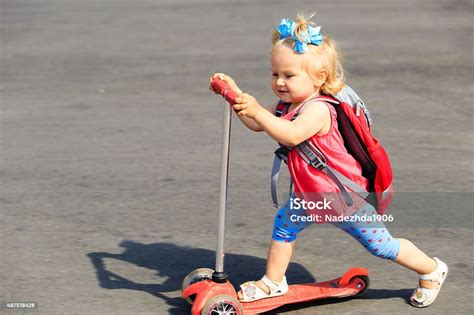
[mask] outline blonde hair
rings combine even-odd
[[[333,95],[337,94],[344,86],[344,81],[345,75],[341,60],[341,55],[336,46],[336,43],[332,40],[324,36],[322,44],[318,46],[312,44],[308,44],[308,49],[303,55],[303,66],[312,79],[316,79],[316,73],[322,69],[326,70],[328,74],[327,78],[320,88],[322,94]],[[309,26],[314,26],[314,23],[310,22],[310,19],[315,15],[313,14],[307,17],[298,14],[295,23],[295,36],[302,42],[302,33],[307,31]],[[293,49],[296,42],[292,35],[286,38],[280,39],[280,34],[276,29],[272,35],[272,53],[275,48],[283,44],[289,45]]]

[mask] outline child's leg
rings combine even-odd
[[[267,261],[266,276],[274,282],[281,282],[283,279],[290,260],[294,251],[297,235],[309,225],[313,223],[309,222],[300,222],[297,218],[306,215],[302,210],[294,210],[290,209],[290,199],[288,199],[283,207],[279,210],[275,216],[272,237],[272,241],[269,248]]]
[[[405,239],[399,238],[400,247],[399,254],[396,259],[395,262],[416,272],[421,275],[431,273],[436,269],[437,265],[434,259],[428,256],[414,245],[413,243]],[[419,283],[429,288],[432,284],[426,281]]]
[[[294,250],[296,241],[288,242],[281,242],[272,240],[269,249],[267,258],[266,271],[265,275],[272,281],[276,283],[279,283],[283,281],[284,277]],[[260,287],[266,294],[270,293],[269,287],[261,280],[256,281],[256,285]],[[241,296],[239,293],[238,295],[239,299]]]
[[[398,239],[393,237],[382,222],[345,222],[335,225],[347,232],[355,238],[370,252],[374,255],[381,258],[389,259],[420,274],[426,274],[436,270],[436,262],[419,249],[411,242],[405,239]],[[367,204],[352,215],[356,217],[365,215],[369,216],[377,214],[375,210],[370,204]]]
[[[302,231],[305,227],[312,223],[295,222],[290,219],[293,214],[302,215],[301,211],[294,211],[290,209],[289,204],[290,200],[288,199],[284,206],[279,210],[275,216],[274,226],[272,238],[268,252],[266,270],[265,276],[271,281],[277,284],[283,282],[285,278],[284,276],[295,248],[297,234]],[[261,280],[255,282],[255,284],[267,294],[270,294],[270,288]],[[238,298],[242,301],[242,291],[239,291]]]
[[[434,302],[447,274],[448,268],[444,262],[437,260],[442,264],[438,267],[438,263],[435,259],[428,256],[411,242],[405,239],[399,238],[400,246],[399,254],[395,262],[418,273],[420,275],[418,288],[413,293],[410,299],[411,304],[417,307],[425,307]]]
[[[381,258],[389,259],[403,266],[416,272],[420,275],[419,286],[415,291],[411,298],[412,304],[419,307],[424,307],[430,305],[434,300],[447,274],[447,265],[441,261],[439,267],[437,261],[427,255],[408,240],[400,238],[398,239],[393,238],[382,222],[371,223],[363,222],[356,223],[350,222],[345,222],[336,225],[353,236],[371,253]],[[371,205],[367,204],[352,216],[373,215],[377,214],[375,210]],[[427,278],[427,281],[421,278]],[[423,290],[425,289],[434,289],[432,290]]]
[[[283,279],[286,271],[295,248],[296,241],[288,242],[289,243],[272,240],[269,248],[267,260],[266,271],[266,276],[273,281],[279,283],[284,280]]]

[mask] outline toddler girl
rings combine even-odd
[[[337,126],[336,112],[333,106],[315,98],[320,95],[336,96],[344,87],[344,74],[337,49],[332,41],[320,34],[320,27],[315,27],[306,17],[298,16],[295,22],[284,18],[272,36],[271,62],[272,72],[272,90],[281,102],[290,104],[286,112],[279,117],[275,115],[276,105],[263,108],[253,96],[242,92],[231,77],[222,73],[215,73],[210,80],[218,77],[228,83],[238,95],[236,103],[233,107],[241,121],[250,129],[258,132],[264,131],[283,146],[294,147],[307,139],[323,153],[327,160],[327,164],[366,189],[368,184],[357,161],[347,152]],[[406,239],[392,237],[381,221],[373,228],[350,222],[333,223],[351,235],[371,253],[378,257],[391,260],[418,273],[419,277],[419,284],[410,299],[411,304],[417,307],[425,307],[433,303],[446,277],[448,270],[447,265],[437,258],[431,258]],[[269,248],[266,272],[261,280],[247,282],[241,285],[241,290],[238,294],[240,301],[247,302],[283,295],[288,291],[285,273],[294,250],[296,237],[309,223],[305,222],[292,222],[286,218],[293,213],[290,197],[283,207],[276,213],[272,241]],[[333,180],[324,173],[301,161],[301,156],[293,149],[288,155],[287,165],[293,182],[295,194],[309,192],[337,193],[341,191]],[[365,203],[352,215],[356,216],[365,213],[376,213],[371,203]],[[300,178],[310,171],[318,179],[308,187]]]

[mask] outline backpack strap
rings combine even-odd
[[[330,96],[324,95],[319,95],[319,96],[315,98],[312,100],[311,101],[317,100],[318,101],[327,103],[331,104],[336,105],[340,103],[340,101]]]
[[[353,201],[346,188],[350,188],[354,192],[364,199],[365,199],[369,196],[369,192],[354,182],[338,171],[328,165],[324,156],[310,141],[307,140],[295,147],[300,156],[307,163],[316,169],[322,171],[332,179],[333,179],[340,190],[343,197],[348,206],[353,206]]]
[[[347,85],[345,85],[341,91],[334,97],[341,101],[352,105],[353,108],[355,108],[356,113],[355,113],[357,117],[360,116],[362,110],[365,116],[369,130],[372,127],[373,123],[370,113],[364,102],[362,100],[352,88]]]
[[[275,115],[276,117],[280,117],[287,113],[289,108],[291,104],[289,103],[285,103],[281,101],[279,101],[275,109]]]
[[[315,101],[332,104],[332,105],[336,105],[340,103],[338,100],[328,96],[322,95],[318,96],[318,97],[311,99],[302,105],[294,115],[293,114],[292,120],[295,120],[301,113],[307,105]]]
[[[271,178],[271,194],[273,203],[276,208],[279,208],[277,193],[277,188],[279,173],[281,166],[282,161],[286,162],[288,158],[288,154],[292,149],[292,147],[287,147],[281,144],[280,143],[280,147],[274,152],[275,155],[272,167]],[[287,113],[289,108],[292,104],[279,101],[275,109],[275,116],[280,117]],[[290,195],[292,191],[292,183],[290,179]]]
[[[281,164],[282,160],[286,162],[288,159],[288,154],[293,148],[281,145],[274,153],[275,154],[273,163],[272,167],[271,178],[271,193],[273,205],[277,208],[279,208],[277,193],[277,187],[279,175],[279,172],[281,168]],[[290,179],[290,195],[292,191],[292,183]]]

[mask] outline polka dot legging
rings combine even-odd
[[[337,222],[331,224],[345,231],[353,237],[371,253],[378,257],[386,259],[395,260],[398,254],[400,246],[399,241],[395,238],[393,238],[385,226],[382,222],[366,222],[362,223],[358,222]],[[289,219],[296,211],[290,209],[290,197],[281,209],[276,213],[272,237],[274,241],[285,242],[290,242],[295,241],[298,234],[314,222],[295,222]],[[357,217],[366,214],[376,214],[374,207],[367,203],[352,215]]]

